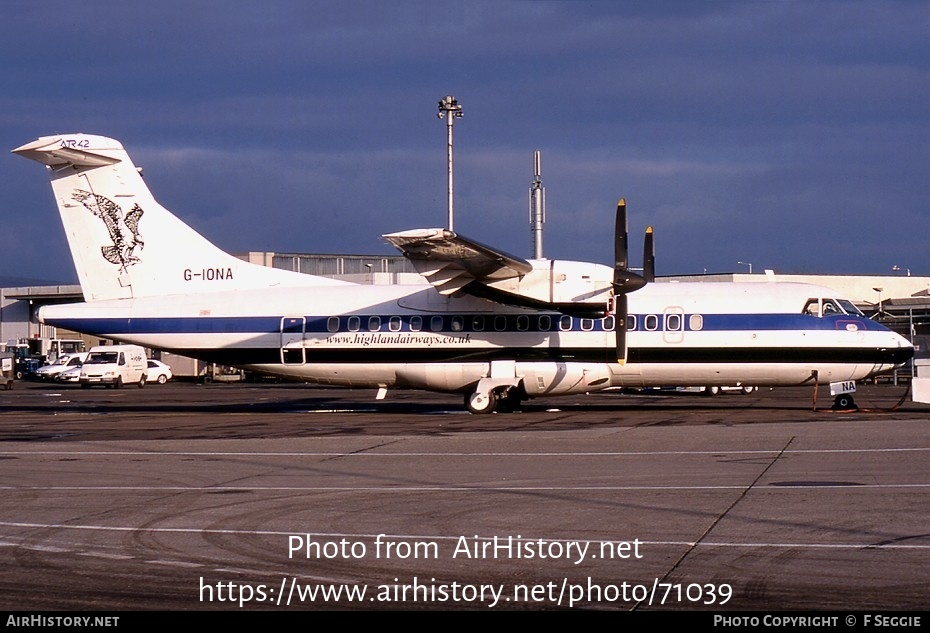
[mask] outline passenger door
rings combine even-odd
[[[305,350],[304,346],[305,330],[305,317],[283,317],[281,321],[281,363],[289,365],[305,363]]]

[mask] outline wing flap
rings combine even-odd
[[[438,290],[440,294],[447,296],[451,295],[460,290],[466,285],[475,279],[472,276],[462,269],[454,265],[443,264],[437,263],[437,267],[433,269],[425,269],[419,272]]]

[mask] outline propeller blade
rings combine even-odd
[[[627,243],[628,235],[628,229],[626,203],[625,199],[621,198],[617,205],[615,223],[615,275],[614,284],[618,283],[617,275],[617,271],[628,269],[628,247]]]
[[[615,224],[615,264],[613,274],[615,334],[617,360],[622,364],[626,362],[627,353],[626,340],[626,329],[628,310],[627,294],[643,287],[649,281],[654,280],[654,253],[650,258],[649,253],[652,249],[652,228],[647,229],[646,240],[646,259],[643,276],[638,275],[629,270],[628,249],[628,224],[626,204],[625,199],[621,198],[617,205]]]
[[[627,306],[627,297],[625,293],[620,293],[615,298],[614,323],[615,334],[616,356],[617,361],[621,364],[625,364],[627,355],[626,338],[626,327],[628,307]]]
[[[647,228],[644,241],[644,261],[643,276],[647,283],[655,282],[655,252],[653,228],[651,226]]]
[[[618,296],[625,293],[634,291],[642,287],[647,282],[640,276],[628,270],[628,228],[626,203],[625,199],[621,199],[617,205],[615,225],[615,263],[613,277],[614,292]]]

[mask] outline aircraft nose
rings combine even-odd
[[[885,350],[888,355],[889,355],[891,362],[897,365],[902,365],[913,358],[915,351],[913,344],[904,337],[896,334],[898,347]]]

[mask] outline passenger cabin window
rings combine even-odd
[[[529,317],[525,315],[519,315],[517,318],[517,329],[520,331],[527,331],[529,328]]]
[[[485,328],[485,317],[481,316],[474,316],[472,320],[472,329],[477,332],[483,331]]]
[[[645,329],[648,331],[654,331],[658,329],[658,317],[655,315],[646,315],[644,323]]]
[[[698,314],[694,314],[689,317],[689,326],[692,331],[699,331],[703,329],[703,316]]]
[[[351,316],[348,320],[348,330],[354,332],[358,331],[360,328],[360,317],[356,316]]]
[[[452,317],[451,322],[451,329],[454,331],[462,331],[464,328],[464,321],[463,317],[457,315]]]
[[[443,326],[443,316],[433,316],[430,321],[430,329],[437,332],[442,330]]]
[[[369,331],[375,332],[380,331],[381,327],[381,318],[378,316],[373,316],[369,318],[368,327]]]
[[[637,319],[636,315],[627,315],[626,320],[626,331],[635,331],[637,328]]]
[[[339,317],[335,316],[330,316],[327,321],[327,328],[328,332],[335,332],[339,331],[339,327],[340,321]]]
[[[602,326],[604,331],[613,331],[615,326],[615,320],[613,315],[605,317],[602,321]]]
[[[402,322],[401,318],[398,316],[392,316],[389,320],[389,330],[393,332],[397,332],[401,330]]]
[[[422,317],[418,316],[411,316],[409,322],[410,331],[416,332],[422,330]]]
[[[544,315],[539,317],[539,327],[540,331],[549,331],[551,327],[551,319],[548,315]]]
[[[572,316],[563,315],[560,319],[559,324],[561,331],[570,331],[572,327]]]
[[[506,317],[502,315],[494,317],[494,329],[497,331],[504,331],[506,328]]]
[[[682,328],[682,322],[681,315],[677,314],[667,314],[666,317],[666,331],[680,331]]]

